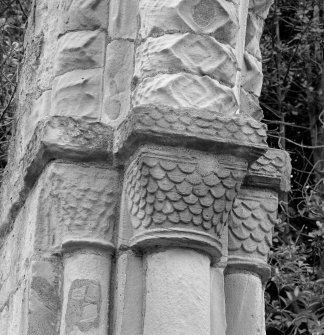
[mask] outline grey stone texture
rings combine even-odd
[[[182,0],[34,0],[25,41],[26,52],[17,95],[16,130],[0,195],[0,335],[172,335],[176,334],[205,335],[265,334],[263,306],[263,285],[269,274],[267,257],[277,216],[278,199],[289,190],[290,163],[288,154],[280,150],[268,149],[266,131],[258,101],[262,84],[261,56],[259,42],[271,1]]]

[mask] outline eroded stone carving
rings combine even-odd
[[[229,221],[228,240],[229,259],[228,261],[227,272],[247,270],[260,275],[264,282],[269,276],[269,267],[266,262],[272,241],[272,236],[273,228],[277,221],[278,199],[280,192],[288,192],[290,187],[289,179],[291,168],[288,154],[284,151],[275,149],[270,149],[254,163],[250,167],[237,197],[234,202]]]
[[[224,143],[240,146],[238,150],[231,148],[238,155],[243,156],[249,160],[260,152],[266,149],[266,129],[265,125],[255,121],[250,117],[239,115],[231,117],[226,117],[218,113],[203,110],[201,111],[196,111],[192,109],[179,109],[148,106],[143,106],[133,109],[132,113],[124,123],[120,126],[115,135],[114,152],[120,152],[127,149],[137,142],[147,142],[148,138],[152,142],[158,142],[163,139],[163,144],[182,144],[185,138],[187,148],[189,146],[207,151],[211,151],[218,147],[218,150],[224,150]],[[226,147],[228,152],[229,147]]]
[[[92,328],[98,328],[100,323],[101,294],[101,289],[100,282],[92,280],[81,279],[72,281],[69,293],[66,315],[65,314],[66,334],[73,334],[76,327],[83,333],[89,332]]]
[[[219,82],[207,76],[198,76],[190,74],[175,74],[163,75],[164,74],[153,77],[145,78],[138,86],[134,92],[133,105],[136,106],[151,104],[161,106],[168,106],[176,108],[186,108],[205,109],[222,113],[233,114],[237,109],[237,103],[233,90],[219,83]]]
[[[57,115],[96,120],[99,120],[102,102],[102,69],[98,68],[97,69],[77,70],[63,74],[63,75],[56,77],[53,83],[52,106],[52,115]]]
[[[44,203],[41,207],[39,213],[38,221],[43,223],[39,225],[40,235],[39,242],[42,248],[56,248],[61,246],[68,247],[72,244],[97,244],[103,247],[112,247],[112,242],[116,211],[116,204],[118,200],[118,176],[117,172],[110,170],[88,166],[80,166],[72,164],[54,163],[50,168],[47,174],[47,180],[44,188],[42,192],[42,196]]]
[[[106,0],[60,0],[59,6],[60,14],[59,30],[61,34],[62,34],[68,31],[83,30],[92,30],[101,28],[105,30],[107,26],[108,14],[108,4]]]
[[[148,38],[137,48],[136,55],[137,63],[136,61],[135,77],[141,80],[149,76],[153,76],[159,73],[177,73],[181,71],[199,75],[206,75],[230,86],[234,87],[237,69],[236,59],[232,48],[225,44],[219,42],[214,38],[210,36],[205,36],[188,33],[182,34],[176,33],[171,35],[169,34],[154,38]]]
[[[288,153],[282,150],[274,149],[269,149],[257,160],[253,163],[249,169],[245,179],[244,183],[251,186],[255,185],[260,187],[265,186],[268,188],[274,189],[281,192],[288,192],[290,189],[290,185],[291,165],[290,158]]]
[[[74,31],[66,34],[59,39],[58,42],[56,54],[55,71],[56,76],[76,69],[89,69],[103,67],[104,63],[105,39],[105,33],[101,31]]]
[[[277,215],[278,203],[277,196],[270,191],[269,192],[263,191],[257,192],[251,189],[241,190],[239,195],[235,200],[231,213],[231,217],[229,221],[229,252],[238,255],[238,254],[246,256],[257,257],[266,260],[272,241],[272,234],[273,228],[277,221]]]
[[[247,167],[246,161],[228,155],[202,155],[195,152],[189,152],[161,149],[157,150],[153,148],[143,147],[138,152],[126,172],[126,193],[128,201],[128,209],[130,213],[132,225],[136,231],[135,236],[139,233],[143,233],[147,230],[163,228],[177,228],[207,232],[218,240],[222,230],[227,221],[234,199],[239,189]]]
[[[140,0],[140,13],[142,24],[140,31],[141,38],[145,38],[149,36],[156,36],[160,35],[164,32],[192,32],[212,35],[218,40],[234,45],[236,34],[238,27],[237,8],[233,2],[222,0],[215,1],[209,0],[177,0],[171,2],[167,0]]]

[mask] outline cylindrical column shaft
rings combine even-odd
[[[225,302],[224,279],[224,269],[220,267],[211,267],[211,335],[225,335],[226,331],[226,314]]]
[[[226,275],[225,285],[226,303],[227,325],[226,335],[236,335],[240,334],[257,335],[265,335],[264,304],[264,293],[262,283],[260,278],[250,273],[242,273],[238,272],[236,273],[231,273]]]
[[[210,335],[210,257],[193,250],[177,248],[157,252],[147,254],[146,259],[147,266],[146,277],[146,293],[144,327],[144,335],[178,335],[182,334],[191,335]]]
[[[64,270],[63,301],[61,327],[60,335],[108,335],[108,315],[111,257],[110,252],[102,251],[88,248],[78,251],[64,254]]]

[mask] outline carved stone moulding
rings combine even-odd
[[[291,166],[289,154],[285,151],[277,149],[269,149],[253,163],[250,167],[246,176],[244,180],[244,186],[249,187],[265,188],[274,190],[280,193],[279,194],[287,192],[290,190],[290,184]]]
[[[0,225],[0,236],[4,238],[12,228],[13,223],[30,191],[44,169],[50,161],[62,159],[66,161],[81,162],[91,162],[112,163],[112,142],[113,133],[112,128],[102,123],[95,121],[76,119],[71,117],[59,116],[51,116],[39,122],[23,156],[19,163],[18,168],[11,172],[10,178],[10,182],[4,183],[0,197],[1,208]]]
[[[277,216],[278,200],[276,192],[272,191],[251,189],[242,188],[234,202],[233,207],[229,221],[228,236],[228,246],[229,258],[227,272],[231,271],[231,267],[236,270],[240,269],[249,270],[259,274],[262,278],[266,279],[269,274],[269,268],[266,264],[268,255],[272,242],[272,234],[273,228],[277,221]]]
[[[83,163],[76,163],[55,161],[49,164],[41,178],[41,184],[40,199],[42,203],[39,207],[37,215],[37,246],[40,251],[66,252],[75,249],[93,248],[103,250],[114,250],[114,240],[113,236],[115,225],[117,203],[119,198],[119,175],[116,170],[108,169],[103,164]]]
[[[114,151],[119,157],[128,156],[141,144],[146,143],[150,143],[166,145],[177,145],[200,150],[221,153],[226,153],[230,152],[233,156],[244,158],[250,163],[254,161],[267,149],[266,136],[266,126],[250,117],[250,116],[240,114],[233,116],[227,117],[219,113],[204,110],[182,109],[176,109],[165,107],[160,107],[147,105],[134,108],[129,116],[120,126],[115,133],[114,142]]]
[[[274,226],[277,222],[278,196],[282,193],[288,192],[290,187],[289,179],[291,168],[289,156],[285,151],[274,149],[270,149],[254,163],[250,167],[238,195],[235,199],[229,220],[228,237],[228,249],[229,257],[226,272],[241,271],[250,271],[261,276],[264,282],[270,274],[270,268],[267,264],[267,258],[272,242],[272,234]]]
[[[233,204],[234,199],[238,192],[247,168],[247,161],[229,154],[209,154],[190,150],[167,147],[157,147],[144,145],[140,147],[131,159],[125,174],[125,188],[127,207],[134,233],[130,242],[131,246],[142,248],[171,245],[189,247],[204,251],[217,259],[221,254],[221,247],[220,236],[226,223]]]

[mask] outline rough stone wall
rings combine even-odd
[[[266,263],[273,226],[276,222],[278,196],[289,189],[289,159],[285,152],[267,149],[266,131],[258,101],[262,83],[261,59],[259,41],[270,1],[201,0],[34,0],[25,43],[26,52],[19,85],[15,135],[11,145],[10,158],[0,197],[0,335],[73,335],[80,334],[147,335],[172,334],[212,335],[265,334],[263,312],[263,284],[270,272]]]

